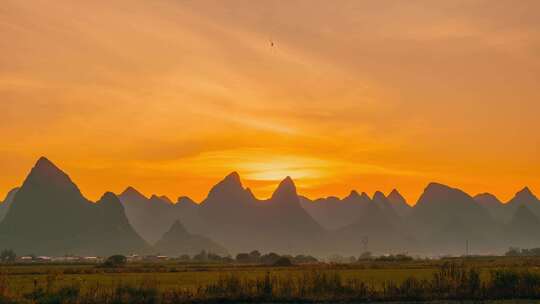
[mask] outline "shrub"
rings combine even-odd
[[[273,266],[280,267],[286,267],[293,266],[293,264],[289,258],[285,257],[281,257],[276,261],[274,262]]]
[[[317,259],[311,256],[307,255],[298,255],[294,257],[293,260],[295,264],[310,264],[317,263],[318,261]]]
[[[159,302],[159,291],[157,287],[157,283],[152,281],[148,281],[143,283],[138,286],[128,285],[121,285],[116,287],[113,294],[113,303],[122,303],[145,304],[154,304]]]
[[[203,250],[198,254],[196,254],[193,258],[194,261],[203,262],[208,260],[208,253],[204,250]]]
[[[10,249],[5,249],[0,252],[0,261],[3,262],[15,262],[16,258],[16,255],[14,251]]]
[[[121,255],[113,255],[106,259],[106,260],[103,264],[103,266],[113,268],[122,267],[126,265],[127,263],[127,259],[125,256]]]
[[[249,263],[251,262],[251,258],[249,254],[247,253],[239,253],[238,255],[237,253],[235,260],[239,263]]]
[[[280,257],[281,256],[277,254],[272,252],[261,256],[260,260],[261,262],[262,263],[268,265],[273,265]]]

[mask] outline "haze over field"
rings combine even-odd
[[[491,191],[505,202],[526,185],[540,193],[540,119],[540,89],[540,1],[531,0],[513,1],[467,0],[416,1],[301,0],[285,1],[215,0],[114,0],[82,1],[4,0],[0,9],[0,118],[0,194],[20,185],[36,158],[46,154],[74,177],[87,197],[97,201],[105,191],[122,192],[129,184],[145,194],[188,195],[199,203],[218,179],[237,170],[245,183],[260,198],[269,198],[283,177],[292,176],[300,193],[312,199],[334,195],[345,198],[353,188],[370,193],[398,188],[408,202],[416,202],[427,184],[433,181],[450,184],[472,194]]]

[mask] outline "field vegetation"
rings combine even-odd
[[[250,263],[224,262],[171,261],[126,263],[111,263],[106,261],[102,264],[2,264],[0,272],[0,303],[166,303],[243,302],[337,302],[466,300],[540,299],[540,257],[469,257],[437,260],[424,260],[396,258],[358,260],[354,263],[342,264],[317,262],[279,266]]]

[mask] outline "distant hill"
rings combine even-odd
[[[19,189],[20,188],[13,188],[15,189],[10,190],[6,196],[6,198],[0,204],[0,221],[1,223],[7,213],[14,199],[15,195]]]
[[[142,252],[149,249],[147,243],[132,229],[125,216],[123,208],[115,195],[111,193],[106,193],[98,203],[93,203],[84,198],[77,187],[66,174],[45,158],[40,158],[15,196],[8,212],[0,226],[0,244],[6,248],[13,248],[17,253],[27,254],[31,253],[38,254],[63,255],[68,253],[90,255],[105,255],[117,253]]]
[[[223,256],[227,254],[227,250],[225,248],[206,237],[189,233],[181,223],[177,219],[172,226],[155,245],[155,250],[161,254],[172,256],[179,256],[185,254],[192,256],[199,253],[204,250],[209,253],[217,254]]]
[[[383,213],[389,216],[392,220],[396,221],[401,220],[401,217],[396,210],[394,206],[390,201],[382,192],[378,191],[374,193],[372,201],[374,205],[378,207]]]
[[[336,253],[334,249],[339,248],[339,253],[356,255],[367,249],[379,253],[402,253],[413,247],[416,241],[404,219],[404,215],[408,214],[410,207],[400,205],[406,202],[397,191],[393,191],[392,197],[393,202],[378,190],[371,200],[366,193],[359,194],[354,190],[348,196],[342,199],[330,197],[313,201],[303,198],[302,205],[316,219],[321,222],[326,229],[330,230],[325,239],[326,253]]]
[[[194,201],[191,198],[184,196],[180,197],[179,197],[175,206],[176,207],[187,212],[195,212],[195,210],[197,210],[199,205]]]
[[[494,219],[501,222],[505,222],[508,221],[511,215],[506,216],[505,207],[503,203],[495,196],[489,193],[482,193],[484,194],[479,194],[474,197],[474,200],[487,210]]]
[[[190,198],[185,196],[180,196],[177,200],[173,207],[174,211],[173,211],[176,216],[176,220],[180,220],[187,229],[191,231],[197,231],[199,232],[204,230],[205,225],[204,221],[199,214],[199,209],[200,205],[198,204]]]
[[[269,200],[258,202],[257,207],[262,210],[258,213],[264,215],[264,229],[260,230],[262,238],[266,240],[267,248],[276,251],[296,253],[300,253],[305,252],[305,248],[313,248],[324,233],[323,229],[301,206],[295,184],[291,178],[287,176],[279,185]]]
[[[168,197],[152,195],[149,199],[131,186],[118,196],[108,192],[96,204],[87,200],[67,174],[45,158],[40,158],[32,169],[20,188],[12,190],[0,206],[0,248],[11,248],[20,254],[62,255],[67,254],[94,255],[108,255],[116,253],[145,253],[159,251],[168,255],[191,254],[204,250],[223,253],[225,246],[232,254],[256,250],[292,254],[306,254],[319,255],[340,254],[357,255],[366,250],[381,254],[406,252],[431,255],[464,254],[468,248],[470,254],[501,253],[511,246],[534,247],[540,238],[540,201],[527,187],[520,191],[506,204],[502,204],[496,197],[488,193],[472,197],[461,190],[437,183],[428,184],[415,206],[410,207],[398,191],[394,190],[387,196],[378,190],[371,199],[366,193],[351,192],[346,198],[330,197],[314,200],[299,196],[294,181],[289,177],[282,180],[270,199],[257,199],[249,189],[244,187],[238,173],[231,173],[210,190],[205,200],[199,204],[187,197],[180,197],[175,204]]]
[[[395,212],[402,217],[405,217],[409,215],[412,209],[412,207],[407,203],[405,199],[398,191],[398,190],[395,189],[391,191],[391,192],[387,197],[387,198]]]
[[[99,225],[92,225],[92,231],[84,235],[84,244],[73,252],[94,253],[98,255],[105,256],[117,253],[142,253],[149,252],[150,249],[148,245],[136,232],[130,224],[125,214],[123,206],[117,196],[110,192],[106,192],[97,203],[97,216],[96,223]]]
[[[327,230],[335,230],[346,226],[355,222],[360,216],[365,208],[371,201],[368,195],[365,193],[360,194],[355,191],[351,191],[351,193],[346,197],[342,199],[335,197],[321,198],[313,201],[301,196],[300,201],[302,207],[318,222]]]
[[[233,252],[246,251],[257,249],[264,251],[299,252],[313,247],[317,240],[323,233],[321,226],[301,207],[294,183],[289,177],[283,180],[270,199],[263,201],[254,197],[250,190],[244,188],[237,173],[232,173],[219,183],[213,187],[208,196],[201,204],[199,208],[199,215],[205,223],[204,235],[208,236],[226,246]]]
[[[180,197],[177,203],[173,204],[169,197],[152,195],[149,199],[133,187],[129,187],[121,193],[119,197],[125,208],[127,217],[134,228],[148,243],[154,244],[161,239],[164,233],[168,231],[175,221],[180,220],[191,230],[199,231],[203,225],[202,221],[198,215],[198,206],[194,201],[187,197]]]
[[[330,242],[334,240],[334,248],[338,248],[342,251],[348,254],[359,254],[366,250],[377,254],[396,253],[402,253],[415,248],[417,241],[403,221],[392,208],[386,197],[379,192],[374,195],[373,200],[366,205],[355,222],[340,229],[332,234]]]
[[[173,204],[165,200],[154,195],[150,198],[147,198],[133,187],[129,187],[118,196],[123,204],[125,211],[130,223],[141,237],[151,244],[156,243],[171,226],[177,218],[176,214],[173,210]]]
[[[412,211],[408,221],[412,226],[416,236],[422,243],[425,251],[442,254],[447,253],[464,254],[467,241],[475,246],[476,251],[491,251],[500,248],[500,236],[502,232],[502,225],[493,220],[486,209],[484,208],[470,196],[461,190],[435,183],[431,183],[427,187]]]
[[[515,195],[505,206],[509,211],[505,212],[508,217],[514,214],[520,206],[526,206],[536,217],[540,217],[540,201],[532,192],[527,186],[525,188],[515,194]]]
[[[506,226],[506,237],[510,247],[531,248],[538,246],[540,238],[540,219],[525,205],[519,205],[515,211],[510,221]]]
[[[251,214],[252,216],[256,206],[253,204],[256,200],[252,193],[243,187],[238,173],[234,172],[227,176],[211,189],[206,199],[201,204],[199,214],[206,220],[210,221],[221,222],[225,225],[231,224],[236,219],[242,222],[246,221]]]
[[[201,228],[204,230],[196,232],[207,236],[221,243],[234,252],[245,250],[251,250],[257,246],[260,241],[253,228],[258,227],[262,224],[258,219],[261,216],[255,204],[256,200],[250,192],[243,188],[238,174],[234,172],[230,174],[212,188],[207,197],[199,206],[198,215],[207,225]]]

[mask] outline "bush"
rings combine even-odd
[[[50,272],[46,277],[45,284],[39,284],[35,280],[33,292],[15,295],[9,292],[8,279],[0,273],[0,304],[11,303],[71,303],[88,304],[105,303],[116,304],[129,303],[162,304],[183,303],[286,302],[290,303],[327,302],[351,303],[370,302],[437,301],[443,303],[451,301],[459,301],[468,302],[513,299],[535,300],[540,298],[540,274],[532,272],[501,268],[481,274],[477,269],[468,267],[464,264],[445,263],[428,279],[420,279],[414,276],[407,277],[397,281],[390,279],[380,284],[376,284],[344,274],[340,269],[349,269],[341,266],[336,271],[323,267],[298,268],[298,272],[283,271],[273,274],[269,271],[264,275],[242,275],[233,271],[207,283],[202,283],[192,287],[167,289],[159,288],[158,281],[145,279],[140,283],[132,282],[128,284],[116,283],[111,286],[99,285],[84,285],[84,281],[73,280],[71,284],[65,285],[67,277],[62,277],[61,273]],[[275,266],[291,266],[291,259],[284,256],[276,261]]]
[[[237,253],[235,260],[239,263],[248,263],[252,262],[250,255],[247,253],[239,253],[238,255]]]
[[[106,260],[103,264],[103,266],[113,268],[122,267],[126,265],[127,263],[127,259],[125,256],[121,255],[113,255],[106,259]]]
[[[117,287],[114,291],[113,296],[113,303],[155,304],[159,302],[159,291],[155,282],[150,281],[142,283],[140,286],[126,285],[121,285]]]
[[[280,255],[272,252],[261,256],[260,260],[262,264],[268,265],[272,265],[277,262],[276,261],[280,259]]]
[[[381,256],[375,259],[376,261],[387,262],[405,262],[412,261],[413,259],[413,258],[407,255],[403,254],[396,254],[398,255]]]
[[[368,260],[372,259],[372,253],[368,251],[367,251],[365,252],[364,252],[359,256],[358,261],[364,260]]]
[[[273,265],[273,266],[280,267],[286,267],[293,266],[293,264],[289,258],[285,257],[280,257]]]
[[[196,254],[193,258],[194,261],[203,262],[208,260],[208,253],[204,250],[203,250],[198,254]]]
[[[184,254],[180,256],[179,259],[181,261],[190,261],[191,259],[191,257],[189,255],[185,254]]]
[[[318,260],[315,258],[311,256],[307,255],[298,255],[294,257],[293,260],[295,264],[311,264],[318,263]]]
[[[0,261],[3,262],[15,262],[16,258],[16,255],[14,251],[10,249],[4,249],[0,254]]]

